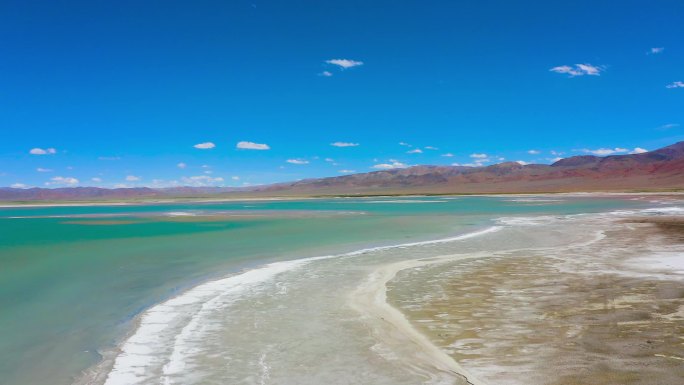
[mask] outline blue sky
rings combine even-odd
[[[684,139],[684,1],[669,1],[583,1],[259,1],[3,1],[0,6],[0,130],[0,185],[17,187],[218,185],[242,186],[422,164],[492,164],[503,160],[548,163],[555,158],[588,153],[609,154],[655,149]]]

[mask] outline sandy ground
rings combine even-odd
[[[568,260],[538,252],[516,251],[473,260],[453,261],[448,265],[437,263],[428,264],[411,274],[422,274],[423,282],[430,282],[430,277],[437,277],[440,282],[402,291],[410,277],[399,275],[387,284],[389,303],[401,311],[415,328],[464,368],[463,373],[471,372],[483,383],[502,385],[508,384],[589,385],[610,384],[681,385],[684,377],[684,276],[678,270],[684,259],[684,219],[680,217],[634,218],[615,224],[604,239],[591,246],[567,250]],[[406,273],[412,266],[401,266]],[[653,247],[663,249],[654,254]]]

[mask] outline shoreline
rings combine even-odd
[[[399,309],[390,304],[387,297],[388,285],[401,271],[429,266],[433,267],[456,262],[487,259],[495,256],[491,253],[483,251],[475,253],[443,255],[420,259],[403,261],[381,266],[370,274],[367,281],[361,284],[354,293],[350,295],[349,304],[365,317],[375,321],[380,320],[382,325],[370,325],[373,335],[387,343],[387,339],[403,337],[407,340],[399,342],[414,344],[430,359],[424,362],[443,372],[454,373],[463,378],[466,384],[475,385],[489,385],[474,374],[449,355],[412,324],[410,319]],[[494,233],[502,229],[499,225],[484,231],[469,234],[462,239]],[[580,244],[584,246],[603,240],[603,235],[600,231],[594,238]],[[384,324],[388,324],[396,330],[388,330]],[[526,249],[510,249],[505,252],[525,250]],[[540,247],[536,250],[552,249],[556,248]],[[418,355],[414,357],[418,360],[424,358]]]
[[[542,197],[546,196],[563,197],[610,197],[661,196],[684,197],[684,192],[680,191],[664,192],[665,191],[624,192],[602,191],[589,191],[587,192],[562,192],[518,193],[478,193],[466,194],[462,193],[428,194],[399,194],[355,195],[293,196],[258,197],[212,198],[177,198],[142,200],[115,200],[106,202],[98,201],[76,201],[50,202],[42,203],[38,200],[34,201],[0,201],[0,209],[5,208],[66,207],[128,206],[205,203],[217,203],[287,201],[314,200],[341,199],[405,198],[476,197]]]
[[[464,260],[485,257],[485,255],[471,255],[469,256],[450,256],[436,257],[429,261],[416,260],[399,262],[386,265],[374,271],[366,282],[362,283],[350,297],[349,301],[351,306],[368,319],[368,323],[379,320],[390,325],[394,330],[388,330],[386,325],[369,326],[375,338],[386,341],[391,338],[397,339],[397,333],[406,340],[400,343],[409,343],[414,345],[427,356],[427,360],[423,359],[423,363],[429,365],[442,372],[453,373],[462,378],[466,384],[477,385],[487,385],[477,378],[415,328],[401,311],[390,305],[387,300],[387,283],[396,277],[397,273],[403,270],[423,266],[429,264],[437,264],[455,260]],[[415,359],[419,360],[424,357],[416,355]]]
[[[146,316],[156,313],[160,307],[166,306],[174,301],[181,301],[194,291],[202,292],[204,288],[208,286],[236,280],[254,272],[267,270],[276,266],[291,265],[291,269],[282,271],[290,271],[315,261],[327,259],[350,257],[354,257],[373,252],[415,246],[448,243],[477,236],[498,230],[501,226],[491,226],[483,230],[479,230],[449,237],[413,242],[363,248],[348,252],[281,261],[273,262],[255,266],[217,278],[213,278],[193,286],[162,301],[152,305],[136,315],[130,320],[132,326],[129,330],[113,348],[97,352],[102,358],[99,362],[83,371],[77,376],[72,384],[77,385],[109,384],[108,379],[110,374],[115,368],[117,358],[126,353],[125,345],[140,333],[141,327]],[[114,382],[111,384],[118,384],[121,382]]]

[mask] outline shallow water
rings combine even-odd
[[[476,240],[406,246],[319,260],[300,260],[317,255],[336,255],[373,246],[412,243],[457,235],[492,226],[498,217],[575,214],[650,207],[658,204],[626,198],[556,197],[550,200],[481,197],[445,198],[422,198],[352,199],[233,203],[0,209],[0,331],[0,375],[7,384],[71,384],[81,371],[101,361],[101,353],[113,352],[136,325],[136,317],[152,306],[180,293],[185,293],[141,316],[142,327],[123,346],[126,353],[100,366],[103,381],[108,370],[107,363],[115,366],[108,383],[228,383],[414,383],[422,381],[453,383],[459,377],[400,359],[413,353],[385,345],[369,333],[368,320],[348,305],[349,294],[380,264],[456,252],[487,250],[497,245]],[[221,280],[186,291],[201,282],[272,263],[297,259]],[[196,215],[198,220],[177,220],[178,213]],[[147,319],[153,333],[144,333]],[[142,377],[125,377],[138,370]],[[261,216],[247,217],[261,210]],[[242,210],[247,215],[233,216]]]

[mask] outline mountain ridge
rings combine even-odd
[[[602,156],[582,155],[562,159],[550,164],[522,164],[515,162],[507,162],[481,167],[434,165],[424,165],[331,177],[317,178],[245,188],[215,187],[190,187],[157,188],[143,187],[110,189],[94,187],[32,188],[26,189],[0,188],[0,200],[10,201],[17,200],[55,200],[157,198],[225,196],[281,196],[344,195],[418,194],[479,193],[517,193],[593,191],[674,190],[684,189],[684,141],[657,150],[636,154]]]

